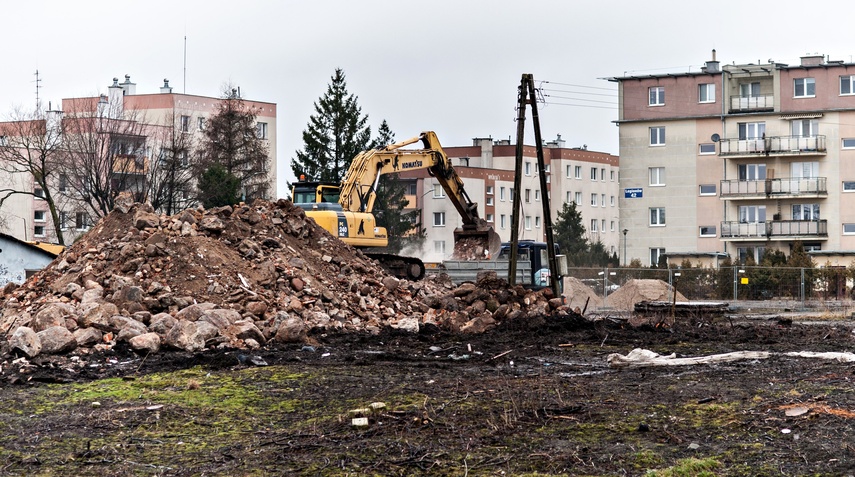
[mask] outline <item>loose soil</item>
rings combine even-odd
[[[678,320],[672,328],[630,327],[625,320],[567,318],[504,322],[497,329],[478,335],[449,334],[427,325],[417,335],[387,329],[380,334],[313,334],[314,345],[271,345],[256,351],[165,352],[140,357],[121,344],[108,351],[3,363],[0,379],[0,475],[184,476],[207,475],[455,475],[586,475],[595,476],[649,475],[838,476],[855,474],[855,401],[853,365],[816,359],[778,357],[713,365],[627,369],[609,369],[606,356],[642,347],[664,355],[695,356],[742,350],[791,351],[852,351],[855,340],[850,321],[816,323],[790,319]],[[367,427],[353,427],[352,418],[367,417]],[[252,365],[259,357],[269,366]]]

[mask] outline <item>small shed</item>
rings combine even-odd
[[[62,250],[61,246],[22,241],[10,235],[0,233],[0,288],[10,283],[22,284],[31,276],[50,264]]]

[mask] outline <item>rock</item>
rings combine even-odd
[[[58,303],[50,303],[34,315],[30,327],[37,333],[51,327],[65,325],[65,315],[70,314],[69,306]]]
[[[240,340],[253,339],[263,345],[266,341],[261,331],[251,322],[247,320],[239,320],[225,329],[222,334],[234,342]]]
[[[205,349],[205,340],[198,332],[198,328],[195,322],[182,319],[177,321],[175,325],[166,333],[165,343],[171,347],[190,352],[196,352]]]
[[[167,313],[160,313],[153,316],[149,325],[149,330],[158,334],[164,336],[174,327],[177,322],[176,318]]]
[[[266,312],[268,308],[267,304],[263,302],[259,301],[253,301],[246,304],[246,311],[258,317],[263,317]]]
[[[295,317],[288,317],[281,323],[274,337],[274,341],[281,343],[299,343],[304,342],[307,336],[307,328],[303,320]]]
[[[241,314],[234,310],[221,309],[215,308],[206,311],[197,321],[205,321],[215,326],[219,330],[224,330],[237,321],[241,319]]]
[[[225,223],[217,217],[205,216],[199,223],[199,227],[203,230],[216,233],[222,232],[225,228]]]
[[[102,331],[111,331],[112,329],[109,323],[110,317],[117,315],[119,311],[115,304],[108,303],[96,305],[86,311],[81,317],[79,321],[79,326],[84,327],[93,327],[101,330]]]
[[[137,211],[134,217],[134,226],[138,229],[153,228],[157,228],[160,224],[160,220],[159,216],[153,213],[146,212],[142,211]]]
[[[12,350],[21,354],[28,358],[32,358],[38,355],[42,349],[42,345],[37,333],[30,328],[21,326],[17,328],[9,339],[9,343]]]
[[[496,327],[496,321],[489,315],[481,315],[466,322],[460,329],[460,333],[482,333]]]
[[[218,307],[214,303],[207,302],[203,303],[190,305],[182,309],[176,313],[175,317],[180,320],[182,319],[190,321],[196,321],[207,311]]]
[[[161,337],[156,333],[145,333],[131,338],[128,342],[131,348],[139,352],[152,353],[156,353],[159,351],[161,344]]]
[[[220,330],[214,325],[208,322],[200,320],[196,322],[197,329],[197,333],[206,344],[210,340],[216,337],[220,334]]]
[[[382,283],[385,288],[390,291],[395,291],[398,287],[400,283],[400,280],[396,278],[391,276],[386,276],[388,277],[384,277]]]
[[[87,327],[89,328],[80,328],[74,331],[73,335],[78,344],[78,347],[90,347],[101,342],[103,334],[97,329]]]
[[[36,334],[41,343],[41,352],[44,354],[63,354],[74,350],[78,345],[73,333],[63,326],[53,326]]]
[[[404,317],[389,325],[393,328],[398,329],[405,331],[414,333],[418,333],[419,329],[419,320],[414,317]]]

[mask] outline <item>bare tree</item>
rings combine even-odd
[[[228,175],[239,179],[245,199],[265,198],[269,195],[270,179],[267,174],[270,168],[268,146],[264,139],[266,132],[259,129],[267,125],[256,121],[257,115],[255,110],[244,102],[236,89],[227,86],[223,98],[218,104],[215,114],[208,119],[199,151],[199,176],[214,165],[221,166]]]
[[[59,210],[60,197],[56,192],[60,167],[59,163],[62,153],[61,119],[59,111],[50,111],[46,114],[38,107],[33,111],[26,111],[20,108],[14,110],[9,122],[0,123],[0,170],[5,173],[6,183],[0,186],[0,210],[10,197],[18,195],[37,197],[45,201],[51,216],[56,242],[64,246],[63,226]]]
[[[159,129],[155,137],[150,142],[151,157],[150,166],[147,177],[147,198],[155,209],[171,215],[192,205],[196,201],[192,197],[191,191],[195,180],[190,163],[190,159],[194,148],[193,136],[181,130],[181,116],[173,109],[166,119],[166,125]]]
[[[120,192],[131,191],[136,201],[144,200],[146,193],[146,176],[150,166],[147,154],[147,139],[157,127],[146,125],[143,113],[132,110],[123,110],[121,104],[110,104],[102,97],[69,101],[72,108],[66,111],[62,131],[64,144],[62,158],[59,162],[62,172],[67,179],[67,189],[98,218],[105,216],[113,209],[116,198]],[[97,105],[90,104],[97,101]]]

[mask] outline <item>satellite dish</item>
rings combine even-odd
[[[711,136],[711,140],[714,142],[719,142],[720,140],[720,135],[716,133]]]

